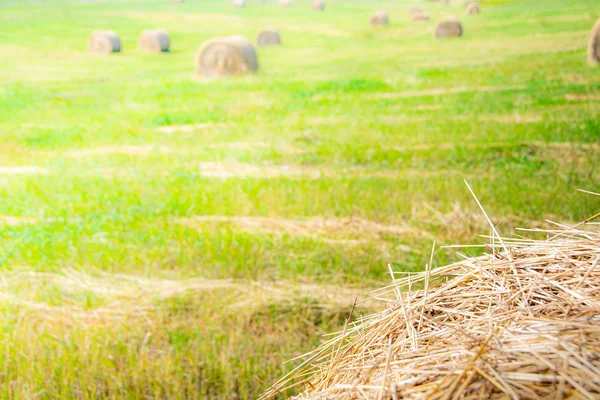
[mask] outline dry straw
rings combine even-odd
[[[588,45],[588,59],[590,63],[594,66],[600,64],[600,18],[594,26],[591,33]]]
[[[313,0],[311,7],[313,11],[322,11],[325,9],[325,5],[324,1],[320,0]]]
[[[196,54],[195,63],[198,74],[207,77],[215,77],[241,75],[258,69],[258,64],[256,52],[254,47],[248,40],[241,36],[230,36],[226,37],[220,37],[211,39],[205,42]]]
[[[389,23],[389,18],[388,14],[384,11],[378,11],[369,17],[369,23],[372,25],[388,25]]]
[[[375,293],[374,297],[384,303],[383,310],[346,326],[343,331],[306,356],[306,361],[269,390],[265,397],[272,396],[288,386],[302,385],[301,399],[541,399],[600,399],[600,232],[582,223],[572,228],[564,227],[543,231],[534,229],[535,235],[546,239],[501,238],[492,224],[491,244],[484,246],[488,254],[478,257],[463,257],[464,261],[431,270],[431,261],[424,272],[401,276],[393,273],[393,285]]]
[[[454,37],[458,37],[462,36],[463,32],[462,26],[458,19],[452,16],[448,16],[443,18],[436,24],[435,31],[435,37],[438,38]]]
[[[121,51],[121,41],[119,37],[115,32],[111,31],[93,31],[89,39],[89,48],[90,52],[94,53],[103,54],[108,54]]]
[[[280,45],[281,43],[280,35],[276,28],[272,27],[265,27],[259,34],[257,38],[257,45],[259,46],[276,45]]]
[[[139,46],[141,50],[151,52],[168,52],[170,48],[170,38],[168,34],[165,30],[146,30],[141,33],[139,40]]]

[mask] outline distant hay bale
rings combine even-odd
[[[435,30],[435,38],[457,37],[461,37],[463,33],[463,29],[461,24],[457,18],[450,16],[442,18],[436,25]]]
[[[430,19],[429,15],[423,12],[419,13],[418,13],[411,16],[411,21],[416,22],[422,22],[429,21]]]
[[[491,225],[493,239],[484,247],[488,250],[481,257],[469,257],[456,263],[417,273],[392,274],[392,285],[371,293],[370,298],[381,303],[380,311],[347,323],[343,330],[306,355],[305,361],[271,388],[263,398],[277,395],[282,388],[304,385],[297,400],[407,399],[600,399],[600,268],[599,264],[600,231],[583,222],[573,227],[558,227],[539,232],[539,240],[521,237],[501,238]]]
[[[151,52],[168,52],[170,48],[170,39],[168,33],[164,30],[146,30],[141,33],[139,40],[139,46],[141,50]]]
[[[203,44],[195,56],[195,63],[198,74],[207,77],[215,77],[241,75],[258,69],[258,64],[256,52],[254,46],[245,38],[241,36],[230,36],[210,39]]]
[[[480,7],[477,4],[473,3],[469,3],[467,6],[467,10],[468,14],[479,14],[481,11]]]
[[[90,52],[94,53],[103,54],[108,54],[121,51],[121,41],[119,37],[115,32],[111,31],[93,31],[89,39],[89,48]]]
[[[279,32],[273,27],[265,27],[259,34],[257,38],[257,46],[277,45],[281,45],[281,41]]]
[[[325,4],[323,0],[313,0],[311,8],[315,11],[323,11],[325,8]]]
[[[592,30],[588,45],[588,57],[590,64],[595,66],[600,63],[600,18],[594,26]]]
[[[244,8],[246,4],[245,5],[245,0],[233,0],[232,3],[234,7],[240,8]]]
[[[409,11],[409,15],[413,16],[414,15],[419,14],[423,12],[420,8],[416,7],[412,7]]]
[[[293,0],[277,0],[277,3],[282,6],[287,7],[292,5]]]
[[[378,11],[369,17],[369,23],[372,25],[388,25],[389,23],[389,17],[387,13],[383,11]]]

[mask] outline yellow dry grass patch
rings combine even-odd
[[[52,172],[48,169],[44,168],[35,166],[26,166],[4,167],[0,166],[0,175],[21,175],[25,174],[40,175],[46,175]]]
[[[164,133],[168,134],[179,133],[193,133],[203,131],[207,131],[225,128],[227,128],[229,124],[221,123],[201,123],[197,124],[179,125],[174,125],[164,126],[157,128],[158,131]]]
[[[147,321],[152,312],[159,310],[163,301],[187,294],[201,292],[224,300],[223,294],[227,294],[229,299],[222,306],[233,310],[242,309],[246,311],[258,308],[265,304],[294,301],[294,299],[313,298],[323,307],[347,307],[350,299],[354,299],[361,291],[350,286],[342,286],[301,282],[273,281],[266,282],[256,281],[238,281],[227,279],[163,279],[121,274],[111,274],[87,268],[85,272],[73,269],[64,269],[57,272],[38,272],[25,266],[0,273],[0,303],[18,307],[43,319],[71,323],[76,321],[106,323],[123,318],[141,318]],[[56,293],[61,293],[57,304],[56,298]],[[235,292],[237,296],[229,296]],[[87,301],[81,299],[92,299]]]
[[[365,97],[373,99],[388,99],[407,98],[429,96],[438,96],[450,94],[475,93],[476,92],[496,92],[518,90],[522,90],[526,89],[526,85],[508,85],[506,86],[491,86],[469,87],[441,88],[421,90],[416,90],[400,92],[384,92],[365,95]]]
[[[330,218],[315,217],[298,219],[286,219],[278,217],[232,216],[195,216],[181,219],[178,221],[185,225],[198,228],[206,224],[225,224],[236,229],[252,233],[260,233],[274,235],[293,235],[334,242],[357,244],[367,243],[383,239],[386,234],[398,238],[430,237],[428,233],[402,222],[390,225],[372,221],[360,217]]]
[[[565,96],[565,100],[575,102],[599,101],[600,101],[600,94],[594,94],[588,93],[586,94],[566,94]]]
[[[40,219],[33,217],[20,217],[14,216],[0,215],[0,226],[17,226],[35,224],[40,222]]]
[[[68,157],[79,158],[94,156],[125,155],[130,156],[144,156],[154,152],[163,153],[172,153],[178,150],[164,146],[146,145],[135,146],[113,146],[93,148],[72,150],[69,151],[63,154]]]

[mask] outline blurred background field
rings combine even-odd
[[[20,398],[255,398],[292,366],[280,364],[316,346],[320,334],[342,327],[355,297],[388,281],[388,263],[395,270],[420,271],[428,261],[433,240],[439,245],[478,242],[488,229],[462,180],[467,178],[501,232],[551,219],[562,224],[582,220],[597,210],[597,199],[576,189],[596,190],[600,176],[600,69],[588,66],[585,50],[590,29],[600,16],[599,4],[592,0],[486,0],[479,15],[467,15],[462,1],[445,6],[426,1],[328,1],[324,12],[311,11],[309,2],[299,1],[284,9],[270,0],[236,9],[227,1],[188,0],[178,5],[164,0],[0,1],[0,138],[0,362],[0,396]],[[278,28],[283,46],[258,48],[259,72],[245,77],[207,81],[194,75],[193,56],[203,41],[215,36],[241,34],[253,41],[266,24]],[[123,53],[101,56],[87,53],[87,39],[92,29],[114,29],[123,41]],[[170,54],[145,54],[136,49],[139,32],[155,28],[168,29],[172,43]],[[456,15],[463,23],[465,34],[461,39],[434,40],[433,25],[444,15]],[[384,8],[391,18],[389,27],[369,26],[369,14]],[[410,23],[408,10],[416,4],[432,17],[430,22]],[[454,260],[454,251],[437,251],[434,266]]]

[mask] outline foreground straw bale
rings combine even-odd
[[[165,30],[146,30],[141,33],[139,40],[139,46],[142,51],[153,52],[168,52],[170,49],[170,38],[168,34]]]
[[[594,26],[591,33],[588,45],[588,56],[589,62],[593,65],[598,65],[600,62],[600,18]]]
[[[257,46],[277,45],[281,45],[281,40],[280,35],[276,28],[272,27],[265,27],[259,34],[257,38]]]
[[[225,76],[242,75],[258,69],[258,64],[256,52],[254,47],[248,40],[241,36],[217,37],[205,42],[197,53],[195,59],[195,63],[198,74],[207,77],[218,77]]]
[[[443,18],[436,24],[435,31],[435,37],[437,38],[458,37],[462,36],[463,32],[462,26],[458,19],[452,16],[448,16]]]
[[[271,389],[267,396],[273,395],[295,379],[304,384],[301,399],[482,399],[559,398],[600,399],[600,231],[566,228],[541,232],[548,240],[500,239],[498,235],[486,248],[489,254],[436,269],[395,279],[394,285],[374,294],[385,304],[383,310],[360,320],[307,356],[307,361]]]
[[[372,25],[388,25],[389,23],[389,18],[388,14],[384,11],[378,11],[369,17],[369,23]]]
[[[90,52],[100,54],[108,54],[121,51],[121,41],[119,37],[115,32],[111,31],[93,31],[90,37],[89,42],[89,48]]]

